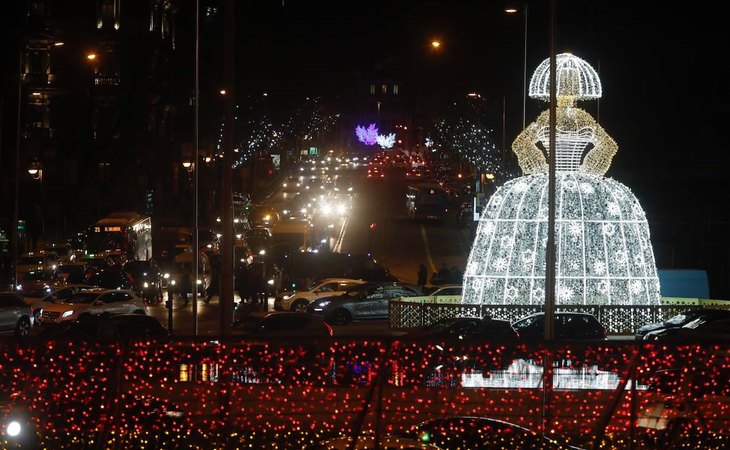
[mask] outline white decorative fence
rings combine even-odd
[[[446,297],[406,297],[389,301],[389,321],[391,330],[405,330],[427,326],[445,318],[458,317],[483,317],[488,316],[513,322],[526,316],[543,310],[542,305],[477,305],[461,304],[459,295]],[[596,316],[605,329],[608,335],[633,335],[640,326],[650,323],[660,322],[691,308],[715,308],[730,309],[730,301],[695,299],[664,299],[667,303],[653,306],[561,305],[556,307],[557,312],[565,311],[586,312]]]

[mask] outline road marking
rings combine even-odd
[[[432,274],[433,273],[438,271],[433,261],[430,250],[427,236],[425,228],[423,224],[421,224],[420,227],[422,239],[424,244],[428,263],[430,265]]]
[[[338,237],[333,250],[335,252],[341,252],[342,242],[343,242],[346,229],[347,225],[349,221],[349,217],[346,217],[343,221]]]
[[[348,215],[343,221],[338,237],[333,249],[333,252],[341,252],[341,249],[350,216]],[[354,204],[358,194],[356,193],[350,201],[350,206],[349,210],[352,211]]]

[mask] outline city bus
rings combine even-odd
[[[406,207],[407,217],[412,220],[429,219],[441,221],[445,219],[448,212],[449,197],[447,193],[439,184],[433,183],[421,183],[421,184],[408,185],[406,195]]]
[[[93,254],[111,251],[120,251],[128,260],[147,260],[152,258],[152,233],[151,218],[134,212],[117,212],[112,213],[93,224],[88,228],[86,236],[86,250],[88,254]]]

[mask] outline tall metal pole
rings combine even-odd
[[[527,49],[528,27],[528,4],[529,3],[525,2],[523,7],[524,23],[524,50],[523,73],[523,100],[522,123],[522,130],[524,130],[526,126],[526,108],[527,86]]]
[[[555,250],[555,229],[556,195],[555,191],[556,183],[556,173],[555,169],[556,151],[556,77],[555,18],[555,0],[550,0],[550,100],[549,123],[550,127],[548,161],[549,166],[548,195],[548,221],[546,259],[546,294],[545,315],[545,340],[554,340],[555,284],[555,263],[556,257]]]
[[[19,50],[19,63],[17,93],[17,112],[16,135],[15,169],[14,190],[14,198],[13,221],[11,233],[12,233],[13,259],[13,290],[15,290],[17,285],[17,274],[18,253],[19,244],[18,239],[19,205],[19,188],[20,166],[21,126],[22,104],[22,86],[23,64],[23,52],[22,47]]]
[[[199,27],[199,0],[195,1],[195,21],[194,90],[194,155],[193,163],[194,175],[194,230],[193,243],[194,247],[193,252],[194,280],[192,312],[193,318],[193,335],[198,337],[198,290],[199,268],[199,226],[198,219],[199,213],[198,206],[199,176],[199,111]]]
[[[224,34],[225,38],[224,51],[224,76],[226,93],[225,97],[224,140],[224,158],[222,179],[223,237],[223,247],[221,257],[220,335],[231,335],[231,327],[233,315],[233,225],[232,176],[234,125],[234,105],[235,97],[234,82],[235,48],[235,0],[225,0],[225,15]]]
[[[552,428],[553,388],[553,348],[549,343],[554,339],[555,313],[555,265],[556,257],[554,236],[555,232],[556,196],[556,169],[555,165],[556,157],[556,89],[556,45],[555,41],[556,31],[556,20],[555,13],[557,0],[550,0],[549,4],[550,34],[550,109],[549,114],[550,128],[549,141],[548,220],[546,259],[546,275],[544,328],[545,332],[545,340],[549,342],[545,349],[543,360],[543,418],[542,431],[544,436],[550,434]]]

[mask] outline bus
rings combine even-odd
[[[425,219],[444,220],[448,212],[448,208],[449,198],[447,192],[439,185],[435,183],[421,183],[407,186],[406,199],[406,203],[407,217],[412,220]]]
[[[147,260],[152,258],[152,234],[151,217],[142,215],[135,212],[118,212],[112,213],[93,224],[88,228],[86,238],[86,250],[88,254],[93,254],[111,251],[120,251],[128,260]]]

